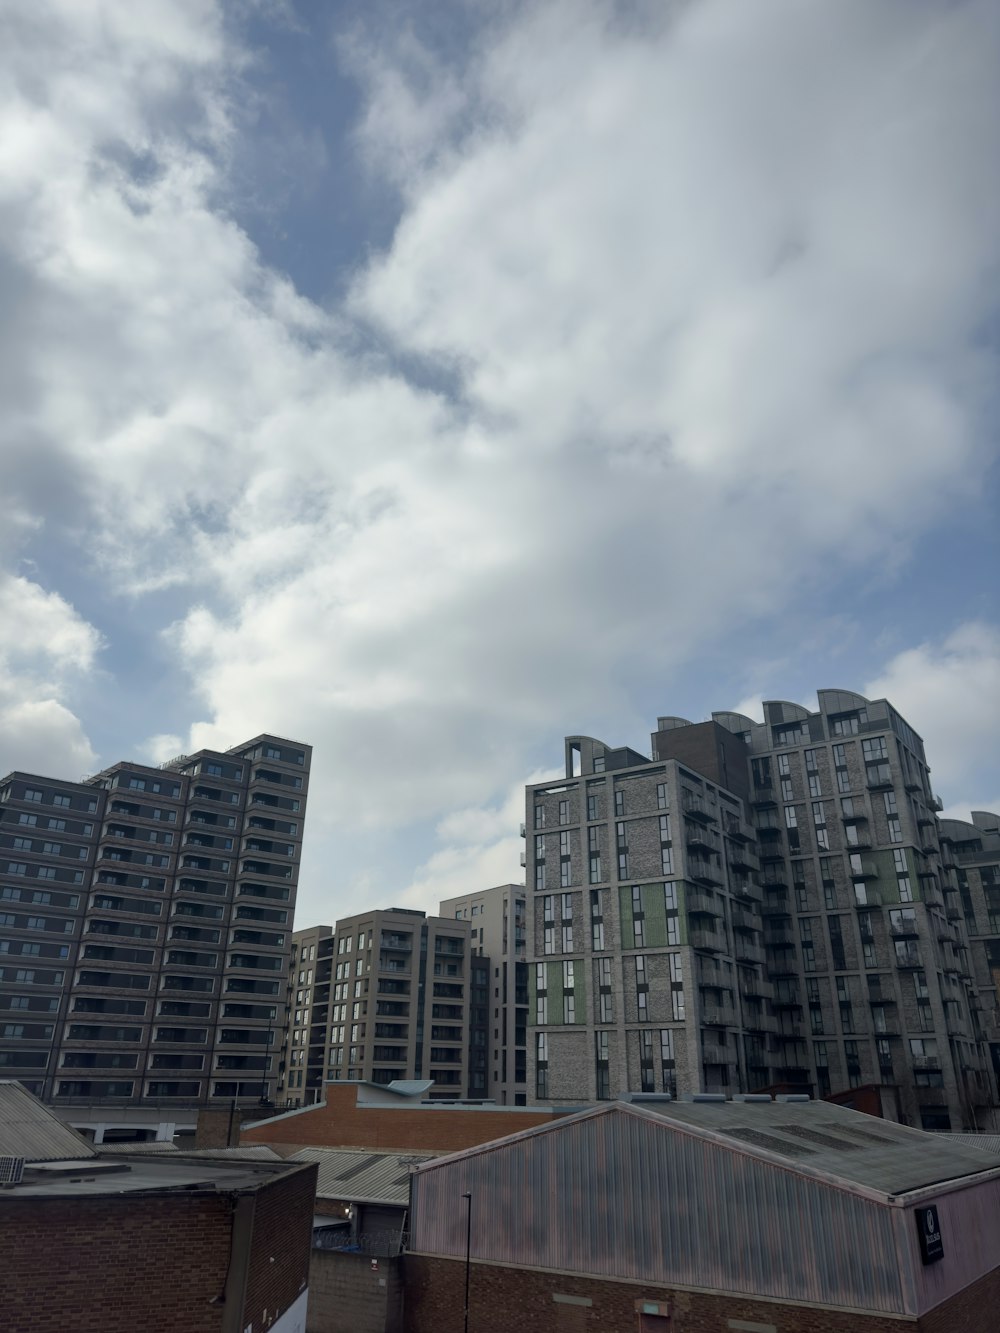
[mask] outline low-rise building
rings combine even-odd
[[[759,1333],[917,1333],[995,1333],[1000,1292],[1000,1154],[966,1144],[961,1137],[937,1135],[806,1098],[696,1096],[688,1102],[638,1095],[413,1168],[410,1247],[405,1260],[407,1327],[415,1333],[460,1327],[468,1294],[468,1326],[480,1333],[532,1330],[752,1330]]]
[[[499,1107],[478,1102],[442,1102],[434,1099],[430,1080],[393,1083],[385,1086],[362,1082],[331,1082],[326,1085],[323,1101],[242,1126],[240,1144],[267,1144],[285,1156],[305,1147],[352,1148],[381,1151],[449,1153],[507,1135],[529,1127],[548,1124],[579,1109],[575,1107]]]
[[[0,1244],[2,1263],[0,1326],[8,1333],[137,1333],[244,1333],[247,1328],[275,1333],[305,1333],[316,1166],[307,1163],[184,1154],[164,1146],[150,1154],[99,1152],[16,1082],[4,1080],[0,1082]]]

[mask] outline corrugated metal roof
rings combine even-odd
[[[697,1133],[723,1137],[733,1146],[768,1159],[783,1159],[787,1166],[893,1197],[1000,1167],[1000,1152],[969,1145],[962,1135],[935,1134],[871,1116],[826,1101],[749,1103],[730,1101],[714,1103],[676,1101],[634,1106],[635,1110]]]
[[[72,1160],[96,1157],[96,1153],[91,1143],[65,1123],[15,1080],[0,1080],[0,1156],[20,1157],[29,1162]]]
[[[973,1132],[957,1134],[953,1136],[969,1146],[990,1153],[1000,1153],[1000,1135]]]
[[[350,1202],[391,1204],[404,1207],[408,1205],[411,1166],[429,1159],[433,1154],[401,1154],[315,1148],[305,1148],[287,1158],[291,1162],[318,1162],[317,1197],[340,1199]]]

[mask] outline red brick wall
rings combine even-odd
[[[351,1147],[381,1150],[454,1152],[550,1122],[556,1117],[550,1109],[507,1109],[400,1107],[356,1106],[357,1085],[328,1084],[325,1089],[326,1103],[298,1114],[265,1122],[252,1129],[242,1130],[240,1144],[266,1144],[285,1155],[305,1147]]]
[[[996,1333],[1000,1326],[1000,1267],[923,1316],[918,1323],[919,1333]]]
[[[276,1318],[293,1303],[308,1284],[311,1249],[313,1208],[318,1167],[312,1166],[289,1177],[279,1179],[257,1194],[243,1321],[243,1327],[252,1323],[255,1333],[269,1328]]]
[[[568,1329],[581,1333],[638,1333],[637,1299],[668,1303],[667,1333],[727,1333],[730,1319],[774,1327],[778,1333],[900,1333],[918,1326],[898,1319],[700,1293],[475,1263],[471,1265],[469,1327],[477,1333],[554,1333]],[[461,1333],[463,1326],[465,1262],[407,1254],[404,1259],[406,1326],[408,1333]],[[988,1325],[954,1323],[942,1325],[939,1333],[996,1333],[997,1323]],[[553,1293],[591,1299],[589,1308],[554,1302]]]
[[[223,1294],[230,1260],[233,1210],[232,1196],[205,1192],[152,1197],[137,1194],[46,1199],[0,1195],[0,1330],[4,1333],[221,1333],[224,1306],[210,1303]],[[257,1190],[244,1322],[261,1333],[295,1300],[307,1284],[316,1168],[311,1166]]]
[[[6,1333],[178,1333],[216,1333],[221,1328],[222,1307],[208,1304],[223,1291],[230,1254],[231,1205],[227,1196],[191,1195],[165,1198],[79,1196],[71,1199],[0,1199],[0,1325]]]

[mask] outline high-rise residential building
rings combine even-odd
[[[316,927],[294,935],[296,960],[291,976],[284,1082],[279,1088],[280,1099],[303,1105],[320,1099],[323,1084],[331,1080],[363,1080],[384,1084],[399,1080],[433,1079],[432,1098],[466,1097],[469,1088],[471,940],[467,922],[427,916],[418,910],[395,908],[367,912],[338,921],[331,936],[316,936]]]
[[[764,723],[727,711],[697,725],[676,717],[660,717],[650,757],[581,736],[566,739],[566,779],[527,787],[530,1009],[528,1092],[539,1101],[610,1098],[622,1092],[746,1092],[778,1085],[823,1096],[872,1084],[890,1088],[900,1118],[932,1130],[973,1126],[997,1099],[964,924],[942,855],[941,832],[921,739],[887,701],[821,690],[817,712],[784,701],[764,703]]]
[[[269,1098],[275,1089],[274,1055],[285,1021],[285,989],[311,754],[310,746],[264,734],[224,752],[203,750],[156,768],[123,761],[79,783],[15,772],[0,780],[0,1070],[57,1107],[80,1101],[183,1104],[240,1097]]]
[[[947,819],[940,820],[944,888],[948,920],[957,927],[962,924],[968,937],[974,975],[994,1078],[1000,1083],[1000,814],[984,811],[972,811],[970,822]],[[976,1071],[967,1071],[974,1079]]]
[[[488,989],[485,1031],[488,1097],[503,1105],[525,1105],[527,1100],[526,1056],[528,1005],[528,987],[526,953],[526,896],[524,885],[507,884],[441,901],[439,908],[441,917],[466,920],[472,928],[472,951],[488,961]],[[473,1032],[473,1054],[480,1049]]]

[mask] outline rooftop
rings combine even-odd
[[[710,1138],[716,1138],[762,1159],[775,1160],[800,1171],[893,1196],[1000,1168],[1000,1153],[965,1141],[965,1136],[929,1133],[823,1101],[648,1101],[635,1097],[630,1107],[644,1115],[653,1115],[677,1127]]]
[[[144,1157],[138,1154],[129,1154],[118,1157],[108,1154],[73,1162],[38,1163],[25,1167],[21,1183],[4,1188],[4,1202],[24,1198],[59,1198],[144,1192],[201,1191],[212,1193],[253,1190],[291,1168],[287,1162],[232,1160],[221,1160],[168,1152],[157,1152]]]
[[[317,1197],[356,1203],[390,1204],[404,1207],[408,1205],[411,1167],[431,1159],[436,1154],[428,1153],[407,1154],[315,1148],[305,1148],[286,1159],[296,1163],[318,1163]]]
[[[86,1139],[71,1128],[15,1080],[0,1078],[0,1157],[21,1158],[28,1162],[43,1162],[96,1157],[94,1148]]]

